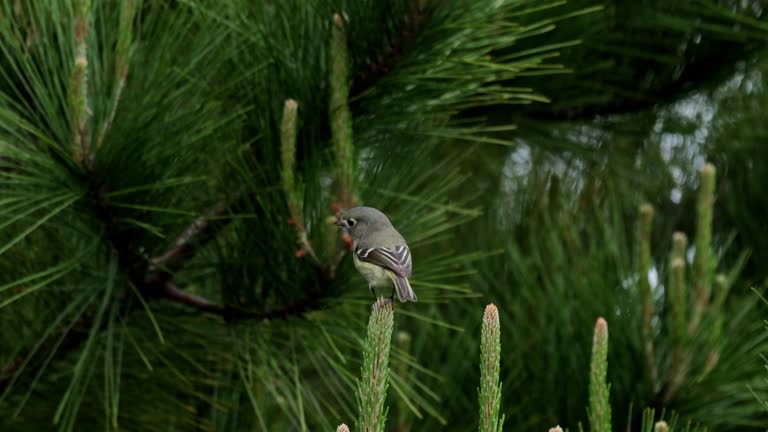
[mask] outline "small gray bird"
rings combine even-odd
[[[376,297],[374,287],[393,286],[393,291],[390,298],[394,299],[395,289],[401,302],[411,301],[416,302],[418,298],[412,289],[408,280],[412,272],[412,264],[411,255],[406,243],[401,235],[392,225],[387,216],[375,208],[367,207],[355,207],[341,213],[336,225],[347,228],[354,243],[353,261],[357,269],[367,280],[372,293]]]

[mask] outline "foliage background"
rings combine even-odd
[[[504,415],[508,429],[531,431],[585,423],[591,334],[596,316],[604,316],[610,325],[609,376],[615,430],[639,425],[643,406],[665,409],[714,430],[764,430],[768,384],[761,355],[766,352],[765,307],[752,290],[765,287],[768,201],[765,196],[768,124],[765,120],[768,24],[763,0],[612,1],[370,1],[118,0],[52,2],[7,1],[0,6],[0,325],[0,424],[3,430],[328,430],[355,417],[354,377],[358,372],[370,296],[346,257],[334,273],[296,256],[296,231],[281,180],[280,126],[286,98],[299,101],[295,178],[304,225],[321,262],[331,262],[337,240],[326,228],[339,185],[329,109],[330,83],[344,81],[330,72],[332,14],[346,13],[356,192],[361,202],[384,210],[409,242],[415,261],[413,284],[420,302],[396,308],[389,398],[391,431],[470,430],[476,427],[478,340],[482,307],[491,301],[500,308]],[[697,172],[709,160],[718,168],[713,245],[722,272],[738,268],[740,255],[749,253],[724,306],[719,363],[706,375],[688,377],[674,397],[664,402],[646,374],[634,231],[640,202],[651,202],[657,211],[652,230],[655,361],[662,379],[670,368],[665,286],[672,233],[679,229],[694,238]],[[189,254],[152,271],[150,267],[200,215],[212,216]],[[77,158],[78,133],[91,138],[92,167]],[[78,49],[87,58],[87,81],[78,79]],[[178,290],[210,300],[185,304]],[[90,24],[82,41],[77,24]]]

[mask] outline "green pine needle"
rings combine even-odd
[[[392,304],[381,298],[371,307],[371,314],[368,325],[367,336],[363,345],[363,364],[361,368],[361,376],[357,381],[357,393],[359,416],[356,425],[356,430],[363,432],[384,432],[388,409],[385,404],[387,391],[389,384],[389,357],[394,318]]]

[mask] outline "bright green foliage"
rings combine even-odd
[[[372,312],[369,320],[367,334],[363,348],[363,364],[361,370],[361,376],[357,383],[357,394],[359,415],[356,425],[356,430],[367,432],[384,432],[388,412],[388,408],[385,404],[389,380],[389,363],[390,349],[394,320],[393,304],[380,297],[372,307]]]
[[[491,304],[486,307],[483,318],[480,346],[481,355],[480,360],[480,385],[478,392],[480,409],[479,414],[479,432],[499,432],[503,431],[504,415],[499,418],[501,402],[501,385],[499,381],[501,352],[499,314],[495,305]]]
[[[609,395],[609,385],[607,381],[608,359],[608,329],[606,321],[599,317],[595,325],[592,347],[592,352],[590,366],[589,401],[589,412],[590,430],[593,432],[611,432],[611,409]]]

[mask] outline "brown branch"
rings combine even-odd
[[[189,306],[202,312],[218,315],[227,320],[263,320],[279,318],[286,318],[291,315],[301,314],[313,310],[319,306],[319,299],[313,300],[317,295],[328,290],[332,276],[327,268],[321,266],[317,268],[319,285],[305,290],[308,294],[306,297],[277,309],[265,312],[250,311],[216,303],[206,298],[192,294],[181,289],[175,283],[173,273],[183,267],[184,263],[195,255],[201,246],[214,237],[216,233],[233,219],[224,217],[234,212],[242,206],[248,194],[244,194],[226,205],[218,204],[199,217],[182,232],[167,251],[146,263],[146,270],[139,285],[144,287],[142,291],[148,293],[150,297],[161,298]]]
[[[322,306],[321,297],[316,295],[308,294],[299,299],[267,311],[255,311],[244,309],[229,305],[217,304],[205,298],[180,289],[170,281],[164,288],[164,299],[177,303],[183,304],[201,312],[219,316],[227,322],[247,321],[256,322],[278,319],[284,320],[293,317],[300,317],[307,313],[317,310]]]
[[[186,228],[180,234],[169,249],[162,254],[151,259],[150,272],[165,269],[172,272],[182,267],[185,261],[193,257],[201,246],[214,237],[219,230],[229,223],[230,219],[224,217],[242,204],[242,198],[228,203],[223,202],[216,205],[197,218]]]
[[[319,267],[321,263],[309,240],[303,217],[303,188],[297,187],[295,178],[296,156],[296,144],[298,132],[298,121],[297,117],[298,103],[292,99],[285,100],[281,128],[281,175],[282,185],[290,215],[289,223],[295,227],[300,248],[296,253],[297,258],[308,254]]]
[[[5,365],[0,373],[0,394],[2,394],[12,381],[16,372],[21,366],[24,362],[27,357],[20,355],[15,358]]]
[[[256,322],[274,319],[286,319],[292,316],[300,316],[319,308],[321,304],[320,297],[309,294],[298,300],[287,304],[275,309],[263,312],[245,310],[231,306],[218,304],[211,301],[205,298],[180,289],[171,281],[167,281],[164,285],[163,290],[165,299],[191,307],[199,311],[220,316],[227,322],[247,320]]]
[[[405,17],[400,33],[390,39],[380,55],[369,66],[368,70],[354,79],[350,91],[350,98],[356,97],[375,85],[381,79],[398,65],[403,55],[413,47],[418,36],[439,4],[439,0],[413,0],[409,11]]]

